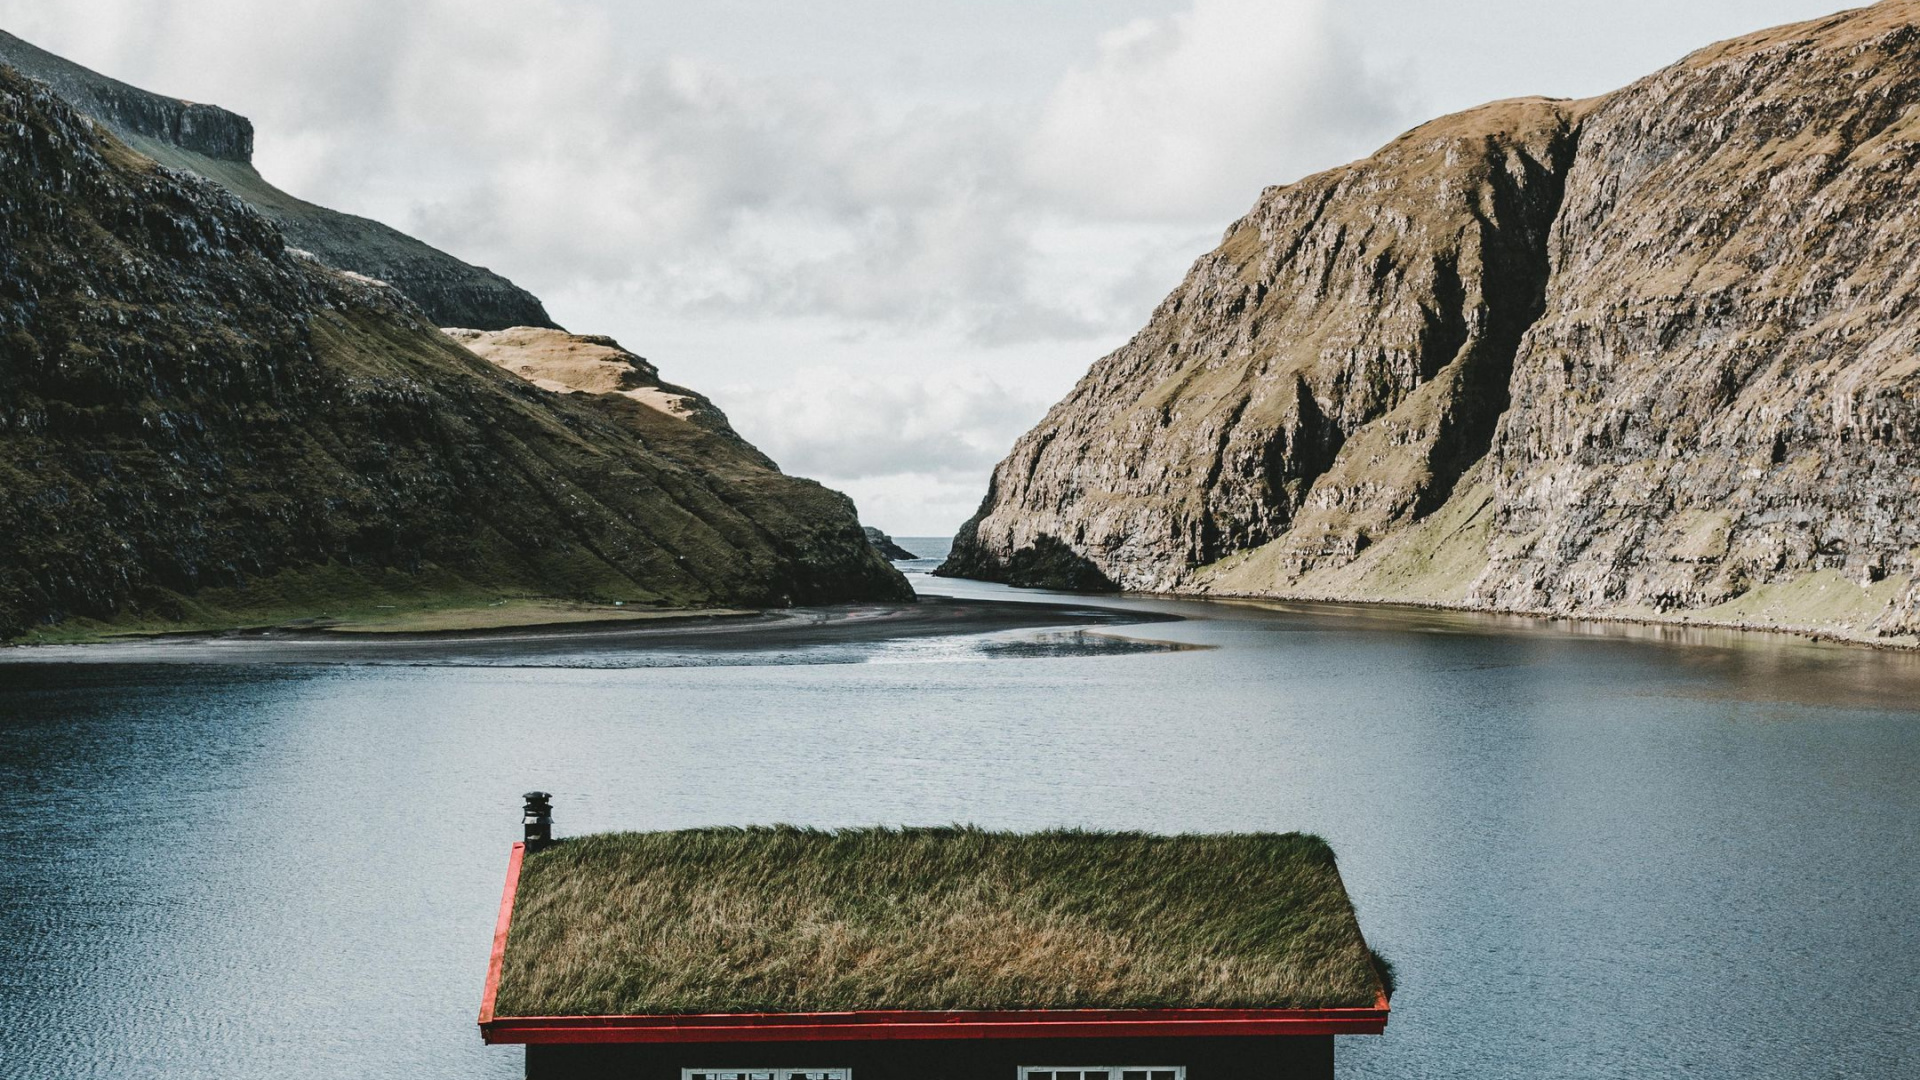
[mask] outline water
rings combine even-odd
[[[1376,609],[1111,600],[1112,605],[1188,618],[1105,631],[1205,648],[1140,652],[984,650],[948,642],[825,645],[806,663],[721,651],[694,665],[641,667],[484,666],[0,664],[0,779],[10,803],[0,834],[9,855],[0,903],[0,1075],[13,1078],[505,1078],[518,1075],[520,1051],[480,1045],[473,1021],[520,791],[555,791],[560,832],[747,822],[1081,825],[1169,830],[1308,829],[1333,841],[1370,940],[1397,963],[1401,985],[1387,1036],[1342,1039],[1342,1077],[1920,1077],[1920,850],[1920,658],[1755,636],[1570,626]],[[926,590],[1005,597],[1007,589],[914,577]],[[994,631],[1004,645],[1057,632]]]

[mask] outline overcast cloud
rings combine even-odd
[[[678,5],[562,0],[61,0],[0,0],[0,28],[148,89],[226,105],[255,120],[260,171],[293,194],[388,222],[530,287],[571,330],[611,334],[726,408],[741,431],[787,467],[853,493],[866,520],[899,535],[949,533],[979,502],[992,464],[1097,357],[1121,343],[1262,188],[1360,156],[1429,115],[1516,93],[1589,94],[1623,83],[1716,38],[1834,9],[1831,2],[1702,0],[1679,14],[1649,0],[1600,5],[1513,0],[1452,6],[1409,0],[1194,0],[968,4],[716,2]]]

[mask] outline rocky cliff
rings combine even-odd
[[[532,594],[674,606],[757,605],[911,596],[905,581],[871,549],[845,497],[777,471],[696,394],[649,384],[691,404],[684,411],[619,394],[553,392],[481,358],[438,330],[406,296],[291,251],[274,224],[216,185],[157,164],[91,124],[45,86],[0,68],[0,611],[0,640],[73,619],[121,625],[226,625],[367,607]]]
[[[1920,0],[1890,2],[1725,43],[1598,100],[1501,102],[1417,128],[1367,160],[1266,192],[1125,347],[1100,362],[995,471],[989,495],[941,572],[1031,584],[1431,603],[1484,609],[1769,625],[1907,640],[1920,631],[1914,570],[1920,527]]]
[[[495,273],[466,263],[380,223],[308,203],[275,188],[252,167],[253,127],[247,119],[215,106],[187,102],[150,93],[79,66],[0,31],[0,62],[42,81],[74,107],[102,123],[128,145],[172,168],[190,172],[220,184],[277,225],[293,246],[310,252],[327,264],[393,284],[439,324],[496,329],[517,325],[553,326],[539,299]]]
[[[889,561],[906,561],[917,560],[919,556],[898,544],[894,538],[874,526],[864,526],[864,532],[872,546]]]

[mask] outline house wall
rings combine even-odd
[[[853,1080],[1016,1080],[1020,1066],[1186,1066],[1186,1080],[1333,1080],[1334,1044],[1333,1036],[1221,1037],[931,1040],[709,1044],[533,1045],[526,1048],[527,1080],[680,1080],[681,1069],[851,1068]]]

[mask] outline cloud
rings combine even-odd
[[[75,0],[90,24],[141,28],[117,42],[118,68],[159,67],[154,86],[199,89],[211,67],[238,83],[234,93],[209,95],[257,113],[262,171],[297,194],[381,218],[523,282],[561,309],[569,290],[625,281],[636,304],[704,319],[834,316],[857,328],[914,328],[967,335],[980,344],[1085,338],[1111,329],[1121,313],[1113,297],[1087,296],[1079,281],[1115,277],[1110,261],[1069,260],[1036,249],[1036,234],[1061,222],[1204,221],[1214,232],[1262,187],[1371,140],[1387,105],[1352,46],[1331,29],[1326,0],[1205,0],[1164,18],[1133,21],[1102,36],[1089,64],[1063,70],[1051,91],[1028,100],[899,101],[871,82],[830,81],[803,70],[765,70],[674,50],[638,52],[614,5],[548,0],[508,4],[452,0],[296,0],[266,8],[237,0],[176,0],[160,4]]]
[[[823,476],[822,481],[852,497],[864,523],[875,525],[896,538],[920,536],[953,536],[958,524],[970,517],[978,507],[986,485],[981,477],[955,478],[947,475],[904,472],[869,478],[847,479]]]
[[[1011,445],[1045,410],[1051,401],[971,374],[922,370],[902,363],[896,377],[882,377],[831,366],[807,366],[775,385],[725,387],[720,395],[736,428],[791,473],[812,477],[854,497],[865,521],[905,536],[948,533],[976,509],[991,470]]]
[[[1330,28],[1330,0],[1211,0],[1099,33],[1096,23],[1026,84],[975,84],[916,94],[909,48],[883,57],[886,38],[824,31],[825,55],[750,38],[751,12],[729,9],[735,30],[713,38],[699,17],[599,0],[138,0],[0,0],[0,21],[55,51],[152,89],[221,103],[253,116],[262,173],[296,195],[386,221],[533,289],[561,322],[654,353],[659,327],[675,326],[675,377],[714,396],[788,470],[865,484],[892,499],[913,485],[884,478],[939,475],[984,491],[988,468],[1095,357],[1123,340],[1263,185],[1365,150],[1395,128],[1390,87],[1367,71],[1354,45]],[[999,57],[1009,28],[976,19],[978,39],[949,46]],[[810,335],[765,347],[800,323]],[[821,8],[809,22],[858,18]]]
[[[848,480],[863,480],[905,473],[977,481],[983,477],[1049,402],[1021,395],[993,381],[954,375],[882,379],[840,368],[809,366],[776,385],[729,388],[725,396],[733,424],[790,472]]]
[[[955,328],[980,338],[1082,336],[1090,329],[1085,315],[1052,302],[1033,280],[1029,234],[1035,209],[1019,186],[1012,127],[971,110],[927,107],[902,114],[834,86],[794,78],[748,75],[683,57],[625,70],[615,58],[572,58],[574,72],[604,62],[587,95],[565,85],[498,101],[479,88],[441,88],[441,100],[411,106],[438,117],[483,106],[498,127],[528,133],[468,180],[402,208],[405,225],[427,236],[492,247],[550,292],[618,279],[634,283],[636,302],[700,318],[833,315],[858,326]],[[403,118],[403,128],[425,131],[425,116]]]
[[[1043,186],[1118,218],[1152,217],[1191,220],[1197,211],[1220,215],[1241,213],[1261,188],[1372,149],[1374,133],[1398,120],[1401,109],[1388,82],[1367,70],[1357,46],[1336,29],[1331,4],[1320,0],[1197,0],[1190,9],[1166,17],[1131,21],[1101,37],[1096,62],[1064,74],[1028,140],[1032,169]]]

